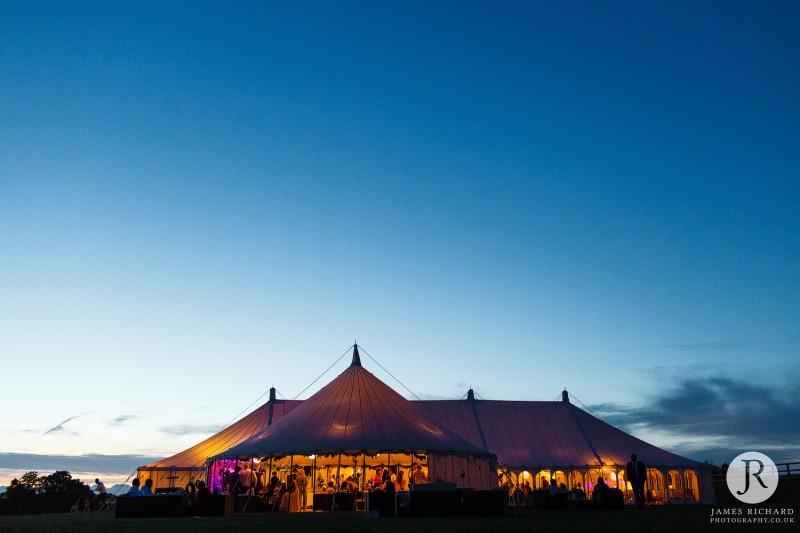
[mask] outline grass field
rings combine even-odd
[[[73,513],[0,517],[0,531],[66,532],[101,531],[148,533],[162,531],[194,531],[201,532],[266,531],[288,533],[386,532],[390,533],[495,532],[518,532],[581,531],[594,533],[607,531],[668,532],[688,533],[699,531],[799,531],[797,524],[788,526],[773,524],[745,525],[740,524],[718,525],[710,523],[711,507],[690,506],[650,507],[644,511],[628,508],[618,511],[510,511],[503,517],[428,517],[366,518],[363,513],[239,514],[225,518],[115,519],[112,512],[105,511],[80,514]]]

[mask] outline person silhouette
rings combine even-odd
[[[647,469],[643,462],[638,460],[636,452],[631,454],[631,461],[627,463],[626,470],[626,477],[633,490],[635,502],[638,509],[645,509],[645,499],[644,488],[647,478]]]
[[[97,477],[95,480],[96,486],[95,490],[97,491],[99,495],[98,497],[99,509],[102,510],[106,506],[107,496],[107,490],[104,484]]]
[[[592,494],[592,498],[595,503],[599,508],[603,509],[607,507],[609,501],[610,493],[610,489],[603,478],[599,477],[593,489]]]

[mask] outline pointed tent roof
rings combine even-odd
[[[587,413],[567,401],[511,401],[475,400],[474,396],[466,400],[438,400],[413,402],[426,415],[485,450],[490,450],[497,455],[498,462],[505,467],[517,470],[540,468],[613,465],[625,465],[634,451],[649,466],[699,466],[698,462],[669,452],[635,437]]]
[[[362,367],[357,345],[354,345],[352,364],[332,381],[275,424],[253,435],[250,439],[219,454],[215,458],[275,457],[295,454],[300,455],[349,453],[414,452],[489,456],[493,455],[431,420],[410,402]]]

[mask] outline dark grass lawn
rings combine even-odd
[[[81,514],[73,513],[0,517],[0,531],[56,532],[61,531],[111,531],[145,533],[164,531],[196,531],[200,532],[265,531],[286,533],[391,532],[403,533],[448,532],[517,532],[580,531],[593,533],[607,531],[666,532],[689,533],[697,531],[799,531],[798,525],[786,526],[769,524],[753,525],[715,525],[710,523],[711,506],[670,506],[664,507],[651,507],[641,512],[633,508],[616,511],[537,511],[523,510],[517,513],[512,508],[503,517],[435,517],[365,518],[363,513],[332,513],[266,514],[246,513],[220,518],[116,519],[111,511],[100,511]]]

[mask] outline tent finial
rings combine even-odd
[[[353,360],[352,358],[351,366],[361,366],[361,362],[357,343],[354,342],[353,351]]]

